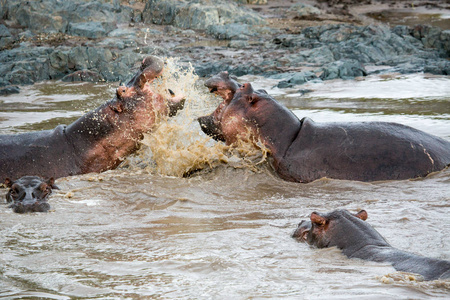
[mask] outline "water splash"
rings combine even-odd
[[[169,89],[177,96],[184,95],[186,100],[184,108],[174,117],[161,120],[151,133],[145,135],[141,142],[142,146],[135,156],[127,158],[122,167],[139,168],[151,173],[157,173],[161,175],[181,177],[198,170],[207,168],[211,169],[221,164],[228,164],[234,168],[247,167],[257,170],[257,165],[265,160],[268,152],[260,141],[253,141],[249,143],[242,142],[237,145],[228,146],[220,142],[216,142],[202,132],[197,120],[201,116],[209,114],[218,106],[222,99],[210,93],[196,74],[191,64],[182,66],[177,58],[165,58],[165,68],[161,77],[155,80],[152,87],[155,91],[167,99],[171,97]]]

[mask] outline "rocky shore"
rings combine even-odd
[[[446,1],[374,1],[335,0],[330,1],[232,0],[154,0],[140,1],[98,0],[94,1],[74,0],[44,0],[36,1],[0,0],[0,95],[19,92],[19,86],[46,80],[81,81],[124,81],[131,75],[143,57],[150,54],[179,57],[181,62],[192,64],[199,76],[207,76],[226,70],[237,76],[248,74],[259,74],[280,79],[279,88],[291,87],[312,80],[347,79],[375,73],[407,73],[424,72],[443,75],[450,75],[450,30],[423,24],[390,26],[367,17],[367,12],[376,11],[384,7],[391,10],[405,10],[413,8],[423,11],[449,12],[450,6]]]

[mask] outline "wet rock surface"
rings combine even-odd
[[[279,87],[291,87],[311,80],[348,79],[373,73],[403,73],[426,72],[443,75],[450,75],[450,31],[427,25],[418,24],[414,26],[391,26],[363,17],[355,11],[368,3],[375,9],[378,5],[405,6],[405,1],[338,1],[334,4],[329,1],[310,1],[306,4],[295,1],[218,1],[200,0],[190,1],[168,0],[131,1],[105,0],[90,1],[76,0],[61,1],[53,0],[29,1],[27,5],[18,0],[1,1],[0,46],[0,87],[29,84],[50,79],[104,81],[120,81],[129,78],[142,58],[150,54],[179,57],[182,63],[192,63],[199,76],[209,76],[221,71],[228,71],[237,76],[249,74],[277,75],[281,80]],[[450,6],[444,1],[436,1],[433,8],[448,12]],[[2,89],[4,94],[17,89]],[[416,5],[420,6],[421,1],[415,1]]]

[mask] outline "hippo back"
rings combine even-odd
[[[2,183],[8,177],[14,179],[27,175],[35,175],[48,178],[52,177],[56,178],[78,173],[77,158],[72,154],[73,150],[66,139],[63,126],[59,126],[52,130],[33,132],[14,135],[0,135],[0,179]]]
[[[425,176],[432,172],[441,170],[450,164],[450,142],[440,138],[401,124],[382,122],[335,123],[316,123],[309,119],[305,118],[302,123],[302,128],[286,154],[280,168],[280,176],[291,181],[309,182],[324,177],[340,179],[367,181],[386,180],[398,180]]]

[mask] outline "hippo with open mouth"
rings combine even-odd
[[[36,176],[24,176],[14,182],[7,178],[5,181],[5,185],[10,188],[6,195],[6,199],[7,203],[11,203],[8,208],[12,208],[14,212],[18,213],[37,212],[46,212],[50,209],[50,205],[48,203],[48,196],[52,193],[52,189],[59,189],[54,183],[54,178],[46,180]]]
[[[336,210],[330,213],[324,214],[315,212],[311,213],[310,220],[304,220],[300,222],[292,237],[300,241],[305,242],[318,248],[336,247],[342,250],[345,255],[350,258],[358,258],[371,261],[391,263],[396,270],[406,272],[414,273],[422,275],[425,280],[433,280],[450,278],[450,261],[435,259],[421,256],[394,248],[369,224],[365,221],[368,216],[366,211],[362,210],[356,214],[352,214],[346,210]]]
[[[149,56],[144,59],[139,71],[127,84],[117,88],[115,97],[95,110],[89,112],[68,126],[59,125],[55,129],[14,135],[0,135],[0,181],[4,181],[7,177],[16,178],[27,175],[35,175],[47,178],[55,178],[92,172],[101,172],[116,168],[124,158],[137,150],[144,133],[151,131],[154,126],[162,117],[174,115],[178,109],[182,109],[184,102],[183,96],[173,97],[166,99],[152,90],[149,84],[162,73],[164,65],[163,61],[157,57]]]
[[[279,176],[285,180],[297,182],[310,182],[323,177],[337,179],[362,181],[395,180],[423,177],[432,172],[441,170],[450,164],[450,142],[416,129],[396,123],[380,122],[318,123],[308,118],[298,119],[295,114],[262,90],[255,91],[249,83],[241,85],[225,73],[221,73],[206,82],[206,86],[213,92],[222,96],[224,100],[211,115],[200,117],[198,120],[203,131],[215,139],[231,144],[239,140],[262,141],[271,154],[271,163]]]

